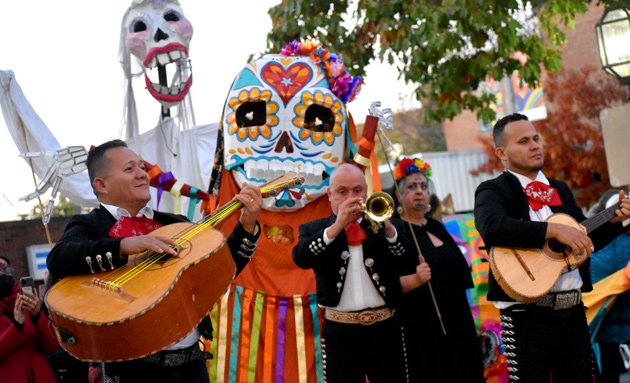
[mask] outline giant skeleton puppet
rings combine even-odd
[[[121,27],[119,57],[125,77],[124,137],[132,148],[152,164],[159,164],[165,171],[156,166],[150,170],[151,183],[155,187],[152,203],[162,202],[161,210],[181,211],[186,202],[181,196],[190,196],[187,216],[199,215],[198,202],[209,197],[206,192],[177,181],[172,174],[176,174],[183,180],[200,187],[208,184],[211,172],[216,141],[217,124],[196,126],[189,93],[192,77],[188,56],[189,44],[193,33],[191,24],[184,15],[177,1],[159,0],[135,0],[124,15]],[[48,221],[55,196],[59,191],[81,207],[96,207],[98,203],[91,189],[85,168],[86,150],[80,146],[61,147],[52,133],[32,108],[11,72],[0,71],[0,103],[7,125],[18,148],[40,180],[35,191],[22,198],[30,201],[52,189],[52,197],[46,208],[44,223]],[[133,89],[133,80],[141,75],[144,88],[160,103],[161,108],[157,127],[139,135],[138,120]],[[171,109],[177,110],[171,117]],[[171,194],[161,192],[169,190]]]
[[[196,127],[190,93],[193,78],[189,55],[189,47],[193,32],[192,26],[176,0],[135,0],[127,10],[121,24],[119,59],[125,76],[126,88],[124,111],[125,123],[125,141],[150,164],[159,164],[159,167],[149,169],[155,196],[152,200],[160,210],[170,210],[178,212],[186,209],[185,201],[179,195],[192,195],[188,210],[191,219],[198,197],[208,194],[175,181],[173,174],[198,188],[208,184],[211,173],[217,133],[217,124]],[[153,98],[158,101],[161,107],[157,127],[139,136],[138,120],[134,95],[133,80],[138,77]],[[167,189],[172,193],[161,193]],[[171,116],[172,108],[176,112]]]
[[[230,380],[241,374],[254,374],[256,382],[270,382],[280,376],[284,382],[313,381],[320,381],[322,356],[318,310],[315,297],[316,286],[313,271],[298,268],[292,261],[291,251],[297,240],[299,224],[331,215],[331,209],[326,193],[332,171],[341,164],[354,156],[357,146],[353,140],[354,128],[345,103],[354,99],[360,89],[361,78],[350,76],[340,58],[315,44],[307,41],[287,44],[280,54],[270,54],[249,63],[236,77],[228,93],[223,112],[210,193],[218,195],[220,205],[230,200],[246,183],[258,185],[286,172],[294,172],[304,177],[306,182],[300,187],[287,189],[276,196],[264,199],[259,221],[263,231],[254,257],[236,279],[228,295],[215,308],[215,338],[213,342],[214,363],[212,381]],[[236,222],[234,217],[221,228],[229,232]]]

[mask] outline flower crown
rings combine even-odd
[[[329,53],[328,49],[323,49],[319,44],[308,40],[301,42],[295,40],[283,46],[280,54],[286,56],[310,56],[317,63],[321,65],[325,72],[332,92],[345,103],[353,101],[360,91],[362,83],[361,76],[351,76],[346,67],[338,56],[333,53]]]
[[[414,159],[408,158],[403,158],[397,165],[394,170],[394,176],[396,183],[402,179],[411,174],[418,173],[422,173],[428,180],[432,174],[432,169],[430,165],[426,162],[418,158]]]

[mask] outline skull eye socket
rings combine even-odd
[[[141,32],[147,30],[147,26],[145,22],[141,20],[137,20],[133,22],[130,29],[132,30],[130,31],[134,33]]]
[[[334,117],[333,113],[329,108],[321,106],[322,105],[312,104],[307,109],[305,113],[304,124],[304,128],[317,132],[332,132],[334,125]]]
[[[266,124],[266,101],[247,101],[240,105],[236,111],[236,121],[238,127],[242,127],[261,126]]]
[[[176,22],[180,20],[180,15],[176,12],[172,10],[170,10],[164,14],[164,20],[166,20],[168,22]]]

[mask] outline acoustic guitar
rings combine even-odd
[[[490,268],[497,282],[509,296],[519,302],[530,303],[538,301],[551,290],[559,277],[564,271],[576,268],[582,264],[588,258],[583,254],[573,254],[570,248],[555,240],[547,240],[542,249],[530,248],[515,248],[493,247],[489,253]],[[619,202],[598,214],[579,223],[569,215],[561,213],[551,215],[545,222],[564,224],[575,228],[588,234],[615,216],[615,210],[619,208]]]
[[[213,214],[196,223],[183,222],[163,226],[149,234],[173,238],[177,244],[174,248],[177,252],[177,256],[149,251],[129,256],[128,264],[117,269],[96,274],[65,277],[50,289],[45,298],[56,333],[62,347],[73,356],[83,361],[119,361],[135,359],[155,353],[184,338],[207,314],[214,304],[225,292],[234,278],[236,269],[223,233],[213,228],[243,205],[235,199],[222,207]],[[264,198],[277,195],[282,190],[301,185],[305,178],[287,174],[260,187]]]

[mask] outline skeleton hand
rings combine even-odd
[[[48,156],[52,156],[54,161],[38,184],[35,191],[25,196],[20,198],[20,200],[29,201],[45,193],[48,189],[52,187],[51,199],[46,207],[43,220],[45,224],[49,221],[57,194],[63,177],[72,175],[80,172],[86,169],[87,152],[83,146],[70,146],[69,147],[58,149],[54,153],[46,152],[26,152],[19,155],[25,158]]]

